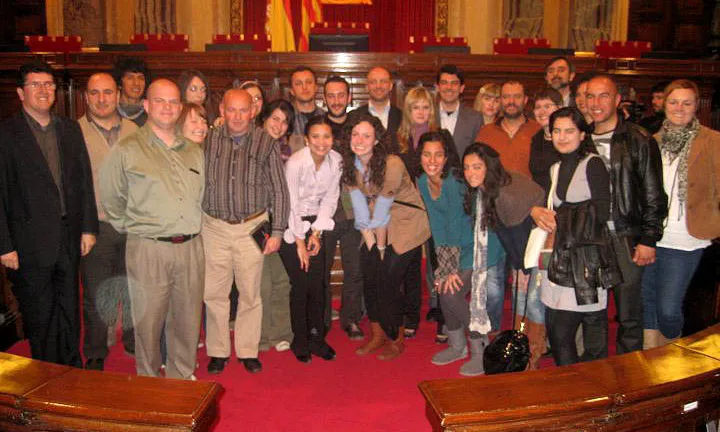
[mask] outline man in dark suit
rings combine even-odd
[[[371,69],[367,76],[367,87],[369,95],[369,99],[368,104],[360,107],[351,112],[350,115],[368,113],[380,119],[383,125],[392,138],[393,151],[397,150],[397,132],[402,120],[402,110],[392,105],[389,98],[393,88],[393,83],[390,72],[383,67],[378,66]]]
[[[482,115],[470,108],[466,107],[460,102],[465,86],[463,71],[454,65],[446,65],[441,67],[437,75],[436,86],[439,98],[437,121],[441,128],[446,129],[452,134],[458,154],[461,158],[465,150],[473,143],[483,123]]]
[[[29,340],[33,359],[81,367],[79,348],[80,334],[78,274],[77,270],[79,257],[88,253],[94,245],[98,224],[90,164],[82,133],[77,122],[51,113],[56,87],[50,66],[40,61],[21,66],[16,90],[22,103],[22,111],[0,123],[0,262],[10,270],[9,276],[22,313],[25,333]]]

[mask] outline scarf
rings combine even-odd
[[[487,311],[487,262],[488,234],[487,229],[483,229],[481,224],[483,211],[482,206],[482,191],[478,189],[476,204],[476,213],[474,233],[474,250],[472,280],[472,286],[470,300],[470,317],[469,332],[475,331],[481,334],[486,334],[492,329]]]
[[[680,214],[682,215],[687,195],[688,156],[691,145],[699,130],[700,124],[696,117],[689,124],[681,128],[672,128],[669,119],[664,120],[662,128],[663,132],[662,138],[659,147],[663,155],[669,159],[670,163],[674,162],[676,158],[680,157],[676,176],[677,180],[678,196],[680,207]],[[668,198],[672,201],[672,196]]]

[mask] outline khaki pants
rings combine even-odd
[[[238,358],[257,358],[262,318],[262,306],[260,290],[264,256],[250,234],[255,228],[267,220],[267,214],[245,223],[233,225],[205,214],[203,218],[203,241],[205,253],[205,281],[204,300],[206,307],[206,344],[208,356],[225,358],[230,356],[231,350],[229,328],[229,314],[230,306],[229,295],[234,278],[239,293],[234,332],[235,351]]]
[[[135,334],[135,353],[137,374],[145,376],[158,376],[161,363],[160,348],[160,337],[165,323],[168,357],[165,377],[190,379],[195,369],[201,316],[204,269],[202,240],[199,236],[183,243],[177,244],[142,238],[129,234],[126,249],[126,262],[128,277],[128,283]]]
[[[267,350],[281,341],[292,342],[293,338],[290,319],[290,280],[278,252],[265,256],[262,276],[261,295],[263,314],[260,344],[261,350]]]

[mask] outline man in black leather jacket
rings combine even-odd
[[[624,280],[623,284],[614,289],[615,302],[619,324],[616,345],[617,355],[642,349],[643,339],[643,314],[640,283],[642,276],[643,267],[655,261],[655,244],[662,237],[663,223],[667,215],[667,198],[663,186],[661,157],[657,143],[643,128],[625,121],[617,115],[617,108],[621,99],[615,82],[608,76],[597,76],[589,81],[586,98],[587,106],[593,119],[593,140],[610,173],[611,189],[611,219],[609,223],[613,239],[613,245]]]

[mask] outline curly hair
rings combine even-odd
[[[358,186],[356,177],[357,169],[354,162],[355,156],[351,149],[352,131],[359,124],[363,122],[367,122],[374,128],[376,143],[373,149],[373,153],[368,164],[368,176],[369,182],[379,188],[382,188],[384,181],[386,161],[390,144],[390,137],[387,133],[381,122],[377,117],[365,113],[351,116],[345,124],[340,139],[340,150],[343,160],[343,166],[342,183],[349,186]]]
[[[420,136],[418,148],[421,155],[426,142],[440,142],[443,148],[446,157],[446,161],[441,174],[441,178],[446,178],[451,172],[457,179],[462,180],[462,176],[459,157],[452,136],[448,130],[444,129],[439,129],[441,130],[427,132]]]
[[[469,185],[466,180],[467,188],[464,205],[467,214],[477,217],[475,213],[474,204],[478,192],[478,188],[482,188],[482,206],[483,212],[481,216],[481,229],[493,228],[497,225],[496,200],[502,187],[511,183],[511,178],[508,172],[504,168],[501,162],[499,153],[487,144],[480,142],[476,142],[468,147],[465,151],[463,157],[463,165],[467,156],[475,155],[481,159],[485,165],[486,169],[485,179],[482,185],[477,188]]]

